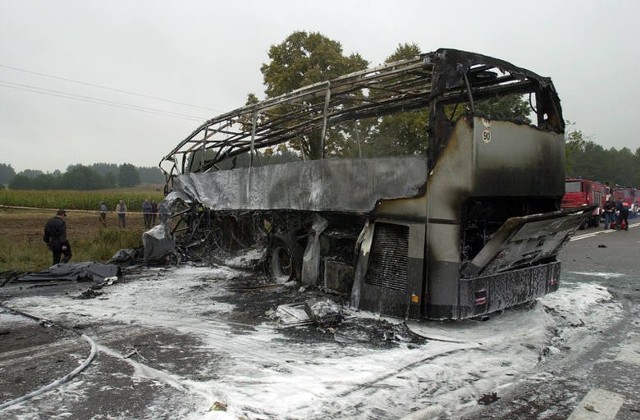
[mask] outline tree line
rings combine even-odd
[[[566,176],[574,178],[579,178],[610,183],[612,185],[640,188],[640,147],[633,152],[626,147],[619,150],[612,148],[606,149],[593,141],[586,139],[581,131],[577,130],[568,133],[566,137]]]
[[[29,169],[16,173],[10,164],[0,163],[0,185],[17,190],[95,190],[120,187],[133,187],[144,183],[153,184],[162,184],[165,180],[161,170],[156,167],[137,167],[129,163],[121,164],[96,163],[88,166],[80,165],[70,165],[64,173],[57,170],[52,173],[46,173],[42,171]]]

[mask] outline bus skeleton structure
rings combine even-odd
[[[187,250],[205,246],[207,250],[248,248],[264,243],[264,266],[272,277],[340,291],[350,298],[351,308],[411,319],[461,319],[480,315],[534,300],[558,288],[560,277],[559,251],[592,211],[560,210],[565,178],[564,123],[559,100],[551,80],[497,58],[451,49],[441,49],[410,59],[387,64],[309,86],[225,113],[203,123],[159,162],[167,178],[166,198],[163,203],[166,238],[178,238]],[[399,114],[424,119],[423,142],[408,149],[396,138],[386,139],[392,146],[376,152],[375,145],[385,127],[401,121]],[[503,120],[480,112],[482,102],[512,96],[528,98],[535,122]],[[265,162],[285,148],[293,161],[279,163]]]

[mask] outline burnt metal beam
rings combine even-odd
[[[539,115],[549,114],[548,120],[557,131],[563,128],[560,104],[550,80],[501,60],[473,53],[449,49],[441,49],[410,59],[386,64],[301,88],[280,96],[234,110],[206,121],[168,153],[161,161],[172,163],[171,171],[177,171],[177,157],[182,156],[184,167],[200,149],[202,154],[199,171],[213,169],[216,163],[233,156],[250,151],[252,155],[259,149],[299,139],[312,132],[318,132],[323,143],[327,132],[332,126],[352,120],[385,116],[400,111],[429,110],[431,116],[430,127],[442,113],[433,110],[450,104],[467,103],[473,110],[475,102],[492,97],[516,94],[535,94]],[[213,150],[212,156],[205,156]]]

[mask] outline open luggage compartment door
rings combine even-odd
[[[480,251],[462,270],[463,277],[468,278],[483,275],[489,275],[535,264],[553,259],[582,223],[590,216],[593,206],[586,208],[566,210],[549,213],[509,218]]]

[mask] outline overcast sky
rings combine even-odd
[[[0,0],[0,163],[10,164],[17,172],[26,169],[65,170],[69,164],[130,163],[139,166],[157,166],[161,158],[205,120],[243,105],[249,92],[264,97],[260,65],[268,61],[267,50],[297,30],[318,32],[341,43],[345,54],[358,53],[372,65],[380,64],[402,43],[416,43],[424,53],[443,47],[469,50],[500,58],[552,78],[561,97],[565,119],[576,124],[568,128],[581,130],[587,138],[607,148],[636,150],[640,145],[636,135],[636,103],[640,95],[637,71],[640,67],[640,50],[635,43],[640,39],[640,2],[629,0],[456,1],[402,0],[247,1],[81,0]]]

